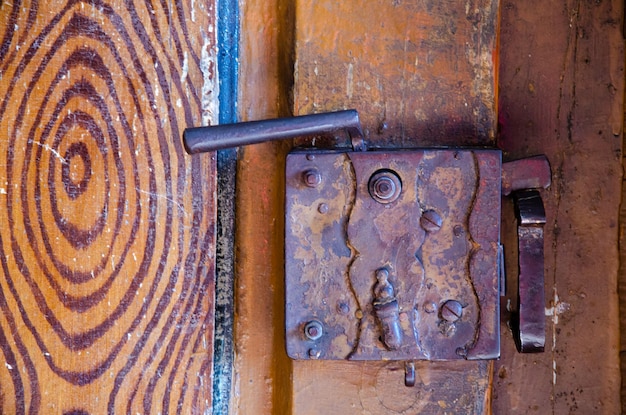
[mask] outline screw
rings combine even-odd
[[[320,322],[316,320],[312,320],[305,324],[304,332],[307,338],[314,341],[318,339],[322,336],[323,332],[323,328],[321,323]]]
[[[442,224],[442,219],[438,213],[433,210],[429,210],[422,213],[420,220],[420,224],[425,231],[430,232],[436,232],[441,228]]]
[[[377,202],[385,204],[393,202],[400,196],[401,190],[401,182],[398,176],[392,171],[383,170],[377,172],[371,176],[368,185],[369,193]]]
[[[454,322],[458,320],[462,317],[463,309],[462,311],[462,306],[458,301],[454,300],[447,300],[443,305],[441,309],[441,317],[445,320],[449,322]]]
[[[313,188],[318,186],[321,182],[322,178],[320,172],[315,169],[311,169],[306,171],[303,173],[303,179],[306,186],[311,187]]]

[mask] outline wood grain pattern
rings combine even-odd
[[[206,2],[73,1],[50,3],[18,0],[0,6],[0,133],[0,257],[2,273],[0,287],[0,413],[202,413],[209,410],[213,319],[214,179],[215,164],[211,157],[192,158],[185,155],[180,139],[183,127],[209,122],[216,116],[214,3]]]
[[[620,413],[619,326],[617,288],[618,258],[618,219],[623,170],[622,163],[624,64],[624,45],[621,28],[624,2],[617,0],[593,2],[563,0],[552,4],[533,1],[521,5],[511,1],[503,2],[501,28],[500,116],[501,135],[498,143],[512,159],[544,153],[552,163],[552,187],[542,192],[547,216],[545,231],[546,352],[530,356],[518,354],[511,339],[503,336],[501,361],[496,362],[494,381],[494,413],[523,414],[615,414]],[[506,299],[515,304],[511,293],[516,287],[510,287]],[[505,247],[511,247],[511,240],[505,240]],[[511,228],[502,235],[511,235]]]

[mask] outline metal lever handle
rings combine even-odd
[[[183,142],[188,153],[192,154],[212,151],[269,141],[288,139],[303,136],[319,135],[326,134],[340,130],[347,130],[355,151],[364,151],[366,148],[357,111],[352,109],[334,112],[315,114],[293,117],[203,127],[187,128],[183,134]]]

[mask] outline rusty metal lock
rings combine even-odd
[[[288,355],[294,359],[379,360],[427,360],[494,359],[500,356],[500,316],[499,305],[504,264],[500,242],[501,196],[513,193],[518,217],[519,263],[519,316],[516,320],[516,333],[519,349],[523,352],[543,351],[545,340],[543,269],[543,227],[545,215],[539,193],[535,189],[550,185],[550,167],[543,156],[503,164],[501,150],[480,148],[424,148],[367,150],[355,110],[219,126],[186,129],[184,139],[187,150],[194,153],[266,141],[346,130],[351,140],[353,149],[320,150],[316,149],[295,149],[287,156],[285,210],[286,343]],[[407,385],[412,376],[407,365]]]

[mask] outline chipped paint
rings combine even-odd
[[[218,48],[215,44],[214,38],[203,31],[203,45],[201,51],[201,55],[200,68],[202,72],[203,79],[202,92],[202,125],[214,125],[218,123],[219,117],[219,83],[217,59],[218,55]]]

